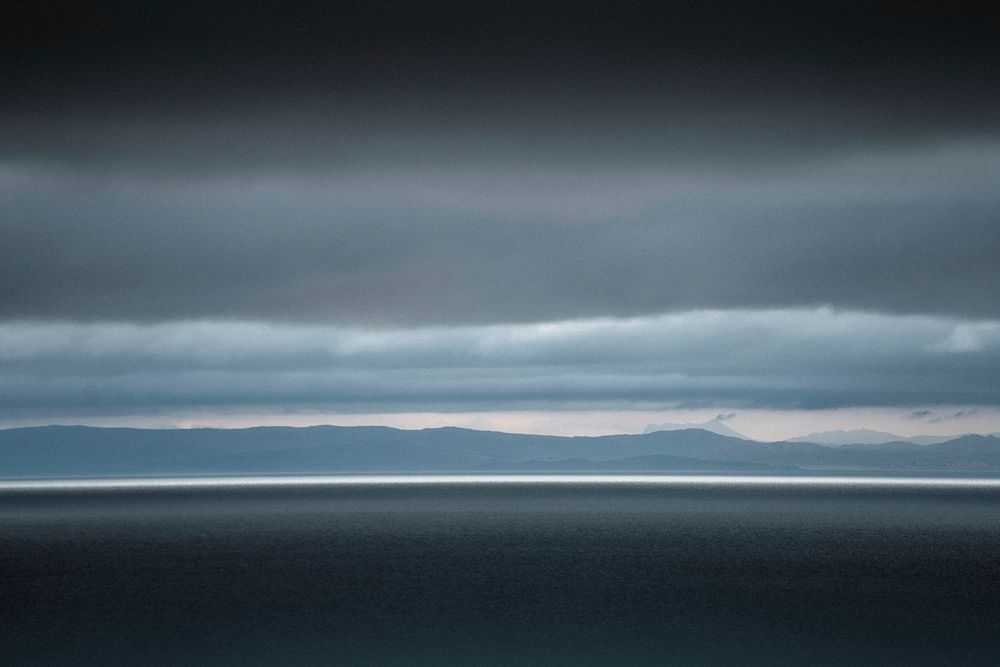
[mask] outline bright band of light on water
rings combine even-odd
[[[673,487],[692,486],[812,487],[877,488],[984,488],[1000,490],[1000,478],[966,478],[823,476],[642,475],[443,475],[362,475],[151,478],[107,479],[17,480],[0,481],[0,492],[24,491],[181,489],[311,487],[477,485],[555,485],[559,486],[632,485]]]

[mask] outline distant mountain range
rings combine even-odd
[[[788,442],[806,442],[834,446],[850,444],[882,444],[894,442],[907,442],[922,445],[936,444],[956,439],[957,435],[928,435],[908,437],[869,429],[855,429],[851,430],[840,430],[819,432],[789,439]]]
[[[1000,472],[1000,437],[971,435],[929,445],[900,442],[875,445],[855,444],[832,447],[814,443],[763,443],[725,436],[701,429],[658,431],[645,434],[590,437],[559,437],[444,428],[411,431],[382,427],[264,427],[245,429],[188,429],[164,430],[53,426],[0,430],[0,477],[120,476],[417,472],[724,472],[880,471],[895,472]]]
[[[725,423],[727,419],[727,415],[720,415],[712,419],[704,422],[694,423],[674,423],[650,424],[646,426],[644,433],[651,433],[659,431],[672,431],[698,429],[704,430],[721,435],[747,440],[752,439],[734,430]]]
[[[925,435],[908,437],[886,432],[863,428],[859,429],[823,431],[787,439],[786,442],[811,443],[829,446],[839,446],[851,444],[859,444],[870,445],[903,442],[921,445],[937,444],[956,439],[959,435]],[[726,436],[748,440],[755,439],[736,431],[727,424],[729,415],[720,415],[706,422],[650,424],[645,427],[644,434],[659,431],[670,431],[700,429]],[[1000,434],[991,434],[996,437]]]

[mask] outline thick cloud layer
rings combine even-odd
[[[1000,220],[1000,53],[995,38],[999,13],[990,3],[569,3],[389,2],[131,3],[15,2],[0,29],[0,320],[22,317],[158,321],[207,317],[416,324],[525,322],[579,317],[644,315],[698,308],[834,307],[891,312],[999,318]]]
[[[1000,321],[1000,47],[1000,10],[992,3],[655,2],[159,2],[19,0],[6,6],[0,42],[0,411],[110,413],[181,406],[322,405],[380,412],[422,405],[437,410],[672,404],[765,407],[997,405],[996,322]]]
[[[197,317],[273,318],[350,323],[437,323],[533,321],[609,315],[630,316],[700,308],[798,307],[828,304],[847,309],[985,317],[999,317],[1000,269],[1000,188],[1000,140],[945,140],[895,151],[866,152],[802,165],[769,165],[751,173],[638,164],[515,169],[502,164],[471,170],[443,165],[434,169],[383,169],[181,179],[9,164],[0,171],[3,241],[0,247],[0,317],[161,320]]]
[[[366,329],[257,323],[190,322],[154,325],[115,324],[11,323],[0,326],[0,401],[7,419],[37,411],[71,410],[90,415],[184,407],[265,406],[270,408],[312,406],[326,409],[376,412],[397,409],[448,411],[530,408],[558,409],[582,405],[625,406],[732,406],[788,409],[863,406],[996,405],[1000,400],[1000,322],[968,322],[926,317],[893,317],[823,311],[704,311],[651,318],[583,320],[526,325],[401,329]]]

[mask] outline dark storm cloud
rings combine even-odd
[[[78,2],[45,0],[8,3],[0,31],[0,151],[12,158],[188,173],[194,170],[234,171],[415,163],[576,162],[758,165],[763,160],[791,160],[871,144],[898,143],[940,134],[978,134],[998,129],[1000,54],[995,39],[1000,13],[991,3],[799,2],[311,2]]]
[[[372,78],[389,80],[416,72],[436,74],[473,68],[542,69],[558,64],[581,70],[614,63],[637,69],[667,66],[690,61],[743,63],[764,68],[799,64],[851,74],[861,68],[973,74],[988,72],[996,57],[994,35],[998,13],[992,2],[836,2],[765,0],[758,2],[609,2],[496,2],[436,0],[320,2],[316,1],[201,2],[168,0],[148,4],[114,0],[81,3],[70,0],[14,0],[6,5],[2,42],[6,56],[21,68],[4,78],[21,85],[43,75],[60,84],[176,81],[183,78],[237,81],[233,74],[284,71],[298,73],[295,82],[372,85]]]
[[[158,320],[194,317],[421,323],[528,321],[606,315],[634,315],[696,308],[834,305],[846,308],[996,317],[999,311],[1000,262],[1000,204],[995,175],[1000,172],[1000,54],[994,44],[998,13],[990,3],[556,3],[156,3],[12,2],[0,30],[0,317]]]

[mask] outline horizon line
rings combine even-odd
[[[118,477],[0,480],[0,493],[25,493],[55,491],[192,490],[255,488],[361,487],[368,486],[464,486],[476,485],[503,486],[530,486],[619,485],[677,487],[718,486],[755,488],[770,487],[804,488],[815,487],[886,489],[931,488],[967,490],[980,489],[1000,490],[1000,478],[963,477],[947,478],[925,476],[823,475],[655,474],[532,474],[476,474],[472,473],[382,474],[273,475],[222,476]]]

